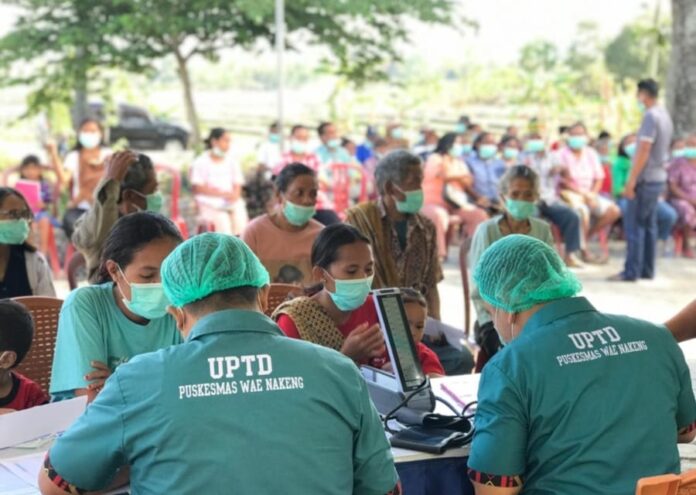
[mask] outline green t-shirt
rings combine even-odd
[[[612,194],[618,198],[623,194],[626,182],[627,182],[632,164],[629,158],[622,156],[617,156],[614,160],[612,166]]]
[[[598,313],[585,298],[570,298],[549,303],[531,317],[521,334],[492,359],[484,369],[480,384],[475,422],[476,431],[468,465],[480,479],[521,476],[524,484],[523,493],[528,495],[555,494],[594,495],[598,494],[633,495],[638,478],[680,471],[677,443],[678,431],[696,421],[696,408],[689,371],[681,350],[672,336],[664,327],[626,317]]]
[[[129,320],[117,306],[113,293],[113,283],[78,288],[70,294],[63,305],[59,319],[56,347],[51,378],[50,393],[60,398],[71,397],[75,389],[86,387],[89,383],[83,377],[94,369],[90,365],[90,361],[100,361],[106,363],[112,372],[121,364],[140,354],[154,351],[182,342],[181,336],[172,317],[168,315],[141,325]]]
[[[272,320],[257,312],[227,310],[208,315],[198,322],[185,343],[138,357],[117,369],[85,414],[54,444],[48,456],[60,477],[85,490],[103,489],[119,467],[130,464],[130,481],[133,494],[263,494],[384,495],[396,486],[397,475],[382,424],[370,400],[365,382],[353,362],[336,351],[286,337]]]

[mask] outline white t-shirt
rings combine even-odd
[[[75,197],[79,194],[80,189],[79,174],[79,150],[73,150],[66,155],[63,164],[63,168],[70,173],[72,181],[72,196]],[[101,147],[100,150],[99,161],[102,166],[107,157],[112,154],[111,148]],[[91,205],[86,200],[77,205],[78,208],[89,209]]]
[[[279,143],[273,143],[269,141],[265,141],[259,145],[257,153],[257,162],[263,164],[272,169],[274,169],[280,162],[282,157]]]
[[[196,158],[192,165],[191,174],[191,184],[213,187],[223,192],[232,192],[235,186],[243,186],[245,182],[241,169],[237,161],[228,154],[222,162],[214,162],[209,152],[205,152]],[[199,194],[195,196],[199,203],[215,208],[225,208],[233,205],[229,201],[223,198]]]

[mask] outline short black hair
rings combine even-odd
[[[98,283],[105,283],[112,280],[106,265],[107,261],[111,260],[115,262],[123,269],[131,263],[136,253],[152,241],[167,238],[171,239],[179,243],[184,242],[181,233],[171,220],[159,214],[147,211],[143,211],[126,215],[120,218],[113,226],[103,245],[100,263],[100,270],[98,276]]]
[[[275,179],[275,186],[278,192],[286,192],[290,185],[298,176],[309,175],[313,177],[317,177],[314,171],[306,165],[299,162],[295,162],[288,165],[282,169]]]
[[[296,124],[292,126],[291,131],[291,135],[293,135],[299,130],[306,129],[306,126],[301,124]]]
[[[440,155],[445,155],[449,154],[455,143],[458,137],[458,133],[450,132],[444,135],[439,139],[434,152]]]
[[[7,187],[0,187],[0,208],[7,197],[14,196],[21,200],[24,203],[25,209],[30,211],[31,209],[26,199],[20,192],[13,188]],[[24,241],[23,247],[26,252],[36,252],[37,249],[31,244],[27,241]]]
[[[637,87],[639,92],[645,92],[653,98],[657,98],[659,94],[659,85],[653,78],[647,78],[649,79],[644,79],[638,82]]]
[[[323,121],[325,122],[321,122],[318,127],[317,130],[318,135],[321,136],[325,133],[326,128],[334,124],[331,122]]]
[[[224,134],[228,132],[225,128],[219,127],[215,127],[210,130],[208,137],[204,141],[204,145],[205,143],[207,149],[212,149],[212,141],[220,139]]]
[[[517,137],[509,134],[505,134],[507,135],[502,136],[499,146],[504,147],[510,143],[512,141],[516,141],[519,147],[520,141],[521,140]]]
[[[313,244],[310,257],[312,267],[318,267],[326,269],[338,259],[338,252],[341,247],[359,242],[370,244],[369,239],[353,226],[346,224],[339,223],[328,226],[321,230]]]
[[[9,300],[0,300],[0,344],[0,353],[7,351],[11,351],[16,353],[17,357],[13,367],[18,366],[29,351],[32,343],[34,332],[34,327],[33,320],[29,311],[22,305],[16,302]]]
[[[402,300],[404,304],[415,303],[421,306],[427,310],[428,306],[427,301],[425,297],[419,290],[409,287],[399,288],[401,295]]]
[[[41,164],[40,159],[35,155],[31,154],[26,156],[25,156],[20,163],[20,170],[30,165],[41,166]]]
[[[598,136],[598,140],[609,139],[612,137],[610,132],[606,130],[601,130]]]
[[[126,190],[133,190],[141,193],[147,183],[151,173],[154,173],[154,166],[151,159],[147,155],[140,153],[136,154],[136,159],[128,168],[126,174],[120,185],[120,193],[119,202],[122,198],[123,194]]]
[[[186,310],[195,315],[233,308],[240,305],[245,306],[254,303],[257,299],[260,288],[249,286],[243,286],[215,292],[204,298],[185,305]]]

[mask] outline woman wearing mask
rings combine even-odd
[[[318,185],[315,173],[308,167],[300,163],[292,163],[281,170],[275,180],[276,196],[277,204],[272,212],[261,216],[251,221],[242,235],[242,239],[258,257],[267,270],[273,283],[290,283],[307,284],[311,279],[312,266],[310,262],[310,254],[313,244],[323,225],[312,219],[316,212]]]
[[[487,219],[487,215],[484,210],[469,202],[466,191],[472,184],[473,178],[461,159],[463,154],[461,139],[456,133],[448,133],[439,140],[435,150],[429,157],[425,165],[423,185],[424,197],[424,206],[421,212],[435,224],[436,230],[439,256],[443,260],[447,255],[447,245],[446,236],[452,216],[458,217],[464,226],[467,237],[471,238],[478,225]]]
[[[210,131],[209,137],[205,141],[207,150],[193,161],[191,172],[191,180],[192,188],[201,217],[213,223],[216,232],[237,235],[241,234],[249,221],[246,206],[242,196],[242,187],[245,181],[238,163],[229,154],[231,139],[229,132],[221,128],[215,128]]]
[[[63,305],[60,315],[52,373],[50,393],[60,399],[86,394],[91,402],[102,388],[105,380],[119,365],[142,353],[150,352],[182,342],[173,317],[167,314],[168,301],[160,284],[160,267],[162,262],[182,241],[179,231],[171,221],[160,215],[148,212],[140,212],[124,216],[115,224],[105,242],[97,285],[80,288],[72,292]]]
[[[112,154],[106,161],[104,177],[98,186],[94,204],[76,223],[72,241],[76,247],[85,257],[88,277],[91,283],[96,283],[101,257],[101,252],[107,237],[113,226],[120,217],[132,213],[145,210],[157,213],[161,210],[163,199],[158,190],[158,181],[152,162],[147,155],[139,154],[127,150]]]
[[[522,234],[534,237],[552,246],[554,242],[550,227],[545,221],[535,218],[536,204],[539,199],[539,177],[532,169],[524,165],[518,165],[509,169],[500,180],[500,198],[505,207],[503,213],[481,224],[474,235],[469,253],[468,264],[472,271],[477,265],[484,251],[495,242],[504,237],[513,234]],[[477,316],[474,332],[477,343],[481,348],[476,365],[476,371],[480,372],[483,366],[501,347],[491,316],[485,307],[474,281],[472,280],[472,300],[476,310]]]
[[[473,151],[466,159],[466,163],[473,177],[473,182],[467,191],[477,205],[492,214],[500,212],[501,208],[498,192],[498,182],[507,169],[505,162],[497,157],[498,147],[494,136],[486,131],[478,135],[474,141]]]
[[[499,147],[502,158],[508,168],[513,166],[519,164],[519,156],[521,149],[521,144],[519,140],[516,136],[506,135],[500,141]]]
[[[694,253],[691,247],[691,240],[693,231],[696,226],[696,136],[692,135],[687,138],[684,150],[684,158],[673,164],[669,171],[669,190],[671,203],[678,213],[678,218],[683,238],[683,256],[687,258],[694,258]]]
[[[60,182],[66,184],[72,181],[71,199],[64,217],[63,226],[69,240],[71,238],[76,220],[88,210],[93,202],[95,190],[104,173],[104,164],[107,157],[111,154],[111,150],[103,144],[104,134],[101,124],[96,119],[86,119],[80,124],[77,137],[77,143],[74,149],[66,155],[62,165],[57,154],[51,154]]]
[[[25,199],[18,191],[3,186],[0,190],[0,299],[34,295],[54,297],[56,295],[51,276],[51,272],[45,259],[34,247],[27,242],[33,217],[33,213]]]

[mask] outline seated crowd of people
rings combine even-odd
[[[555,142],[532,126],[524,135],[512,126],[500,137],[463,118],[447,133],[422,128],[419,141],[411,147],[400,124],[387,125],[383,136],[372,126],[360,146],[341,136],[335,124],[324,121],[318,128],[319,147],[312,150],[307,126],[293,125],[282,152],[280,129],[274,124],[258,155],[259,170],[248,180],[230,153],[231,135],[224,129],[212,129],[205,150],[191,165],[190,181],[198,212],[215,230],[186,240],[173,222],[159,213],[163,202],[152,160],[131,150],[113,153],[104,146],[99,122],[88,120],[80,126],[77,147],[63,159],[49,146],[50,166],[59,184],[72,184],[70,201],[62,225],[77,250],[84,255],[90,284],[70,292],[60,313],[50,389],[51,401],[87,395],[90,412],[55,444],[46,459],[41,482],[44,493],[83,493],[129,477],[136,486],[148,476],[159,481],[158,492],[202,493],[199,478],[183,476],[185,486],[174,485],[166,466],[195,442],[194,433],[184,433],[182,442],[171,432],[186,431],[188,422],[234,395],[230,379],[246,368],[246,377],[263,377],[273,371],[311,397],[263,395],[269,402],[247,395],[254,413],[232,426],[229,412],[208,424],[208,433],[231,428],[243,437],[250,428],[284,419],[306,443],[305,453],[289,461],[290,437],[274,439],[273,452],[296,469],[283,470],[284,479],[263,481],[270,494],[294,482],[310,493],[321,493],[327,476],[347,493],[401,493],[387,444],[354,362],[392,371],[371,289],[401,287],[408,322],[423,371],[430,377],[478,372],[514,337],[515,318],[542,303],[575,296],[579,287],[568,268],[607,260],[608,252],[592,253],[591,242],[597,235],[602,246],[627,205],[622,195],[635,149],[635,135],[624,136],[615,147],[605,132],[593,141],[582,122],[563,128]],[[19,168],[24,189],[0,187],[0,299],[31,295],[56,296],[45,256],[47,229],[59,226],[39,160],[28,156]],[[472,456],[472,480],[483,486],[482,476],[507,474],[512,488],[519,489],[526,462],[524,432],[496,416],[496,400],[523,411],[519,380],[521,361],[499,359],[487,378],[506,385],[498,398],[485,396],[481,404],[489,437],[517,442],[505,462],[495,459],[495,446],[480,441]],[[31,344],[31,321],[21,304],[0,302],[0,414],[48,402],[49,397],[17,371]],[[468,246],[472,272],[476,353],[450,345],[444,335],[439,290],[453,230]],[[660,238],[666,240],[676,231],[687,257],[693,256],[689,241],[696,224],[696,135],[673,141],[668,190],[659,205]],[[566,291],[526,303],[510,298],[535,292],[493,288],[487,262],[494,244],[518,257],[509,273],[529,262],[550,264],[542,272],[565,283]],[[692,439],[696,408],[684,397],[673,438]],[[274,309],[266,306],[270,284],[292,284],[287,300]],[[261,458],[251,442],[228,460],[250,467]],[[677,352],[658,338],[648,346],[661,347],[676,364]],[[347,174],[347,203],[336,187],[339,174]],[[311,450],[322,451],[322,469],[310,469],[319,465]],[[32,182],[39,184],[38,197],[27,195]],[[202,469],[198,459],[190,462],[190,473]],[[202,389],[211,402],[193,400]],[[253,483],[251,467],[240,481]],[[40,250],[29,240],[34,227]],[[319,428],[329,440],[311,436]],[[346,473],[345,452],[354,467]],[[339,410],[329,422],[325,411]],[[591,323],[608,324],[598,316]],[[145,474],[141,459],[149,458]],[[558,394],[563,384],[550,386]]]

